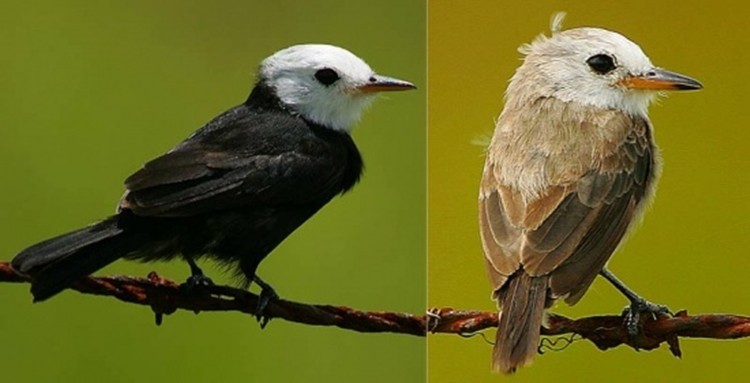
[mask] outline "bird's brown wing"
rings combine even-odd
[[[519,192],[494,180],[491,165],[484,171],[483,196],[480,200],[480,226],[488,269],[495,293],[503,287],[508,277],[521,267],[531,276],[549,275],[552,298],[566,297],[568,303],[575,303],[581,297],[618,245],[637,211],[640,202],[648,192],[653,175],[653,152],[647,120],[634,120],[633,129],[613,152],[605,156],[574,182],[548,188],[544,194],[526,202]]]

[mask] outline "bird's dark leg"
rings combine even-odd
[[[213,281],[203,273],[191,256],[186,256],[185,258],[189,265],[191,270],[191,275],[183,285],[186,290],[190,291],[197,286],[209,286],[214,285]]]
[[[271,286],[256,275],[254,275],[253,280],[261,289],[258,301],[255,312],[255,315],[262,329],[264,328],[271,319],[265,315],[265,310],[270,302],[279,298],[278,294],[275,291]]]
[[[605,268],[599,273],[608,281],[630,301],[630,305],[624,309],[623,314],[628,332],[631,338],[635,338],[639,333],[639,326],[640,314],[647,313],[655,316],[661,314],[667,314],[674,315],[667,306],[652,303],[641,297],[631,289],[629,288],[611,272]]]

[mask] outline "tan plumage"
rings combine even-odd
[[[653,190],[660,166],[646,110],[653,93],[622,85],[623,79],[648,76],[656,70],[635,44],[616,33],[596,28],[580,28],[556,33],[550,38],[541,38],[521,49],[527,56],[508,86],[505,107],[498,121],[487,155],[479,195],[479,222],[486,262],[493,293],[502,310],[493,359],[493,370],[509,373],[531,361],[537,350],[544,309],[560,298],[573,305],[581,298],[617,247]],[[588,57],[602,54],[611,55],[618,64],[610,73],[598,73],[586,64]]]

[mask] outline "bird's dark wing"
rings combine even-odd
[[[342,170],[334,164],[338,148],[314,134],[304,121],[291,117],[255,115],[235,121],[226,122],[220,127],[196,134],[170,152],[149,162],[140,170],[128,178],[125,183],[128,190],[120,204],[120,209],[128,209],[138,215],[170,217],[187,216],[229,208],[304,204],[317,199],[334,188]]]
[[[550,290],[555,298],[566,296],[567,303],[575,303],[583,294],[614,251],[626,232],[638,209],[639,203],[649,191],[649,184],[653,176],[653,148],[650,142],[650,132],[647,120],[635,120],[631,132],[615,151],[601,160],[597,167],[586,172],[576,182],[549,188],[546,193],[532,201],[524,201],[519,192],[504,186],[485,181],[483,188],[485,197],[480,199],[480,227],[491,278],[496,291],[502,287],[509,276],[521,266],[530,276],[550,275]]]

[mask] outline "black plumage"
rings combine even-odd
[[[363,165],[359,152],[348,133],[316,124],[287,109],[271,88],[260,80],[246,102],[227,111],[211,121],[169,152],[151,161],[124,182],[128,190],[121,200],[118,213],[94,225],[31,246],[17,255],[11,264],[15,269],[33,277],[32,293],[37,301],[49,298],[83,277],[120,258],[150,261],[184,257],[194,266],[194,260],[206,255],[236,267],[237,273],[248,283],[253,279],[259,263],[285,238],[335,196],[352,188],[359,180]]]

